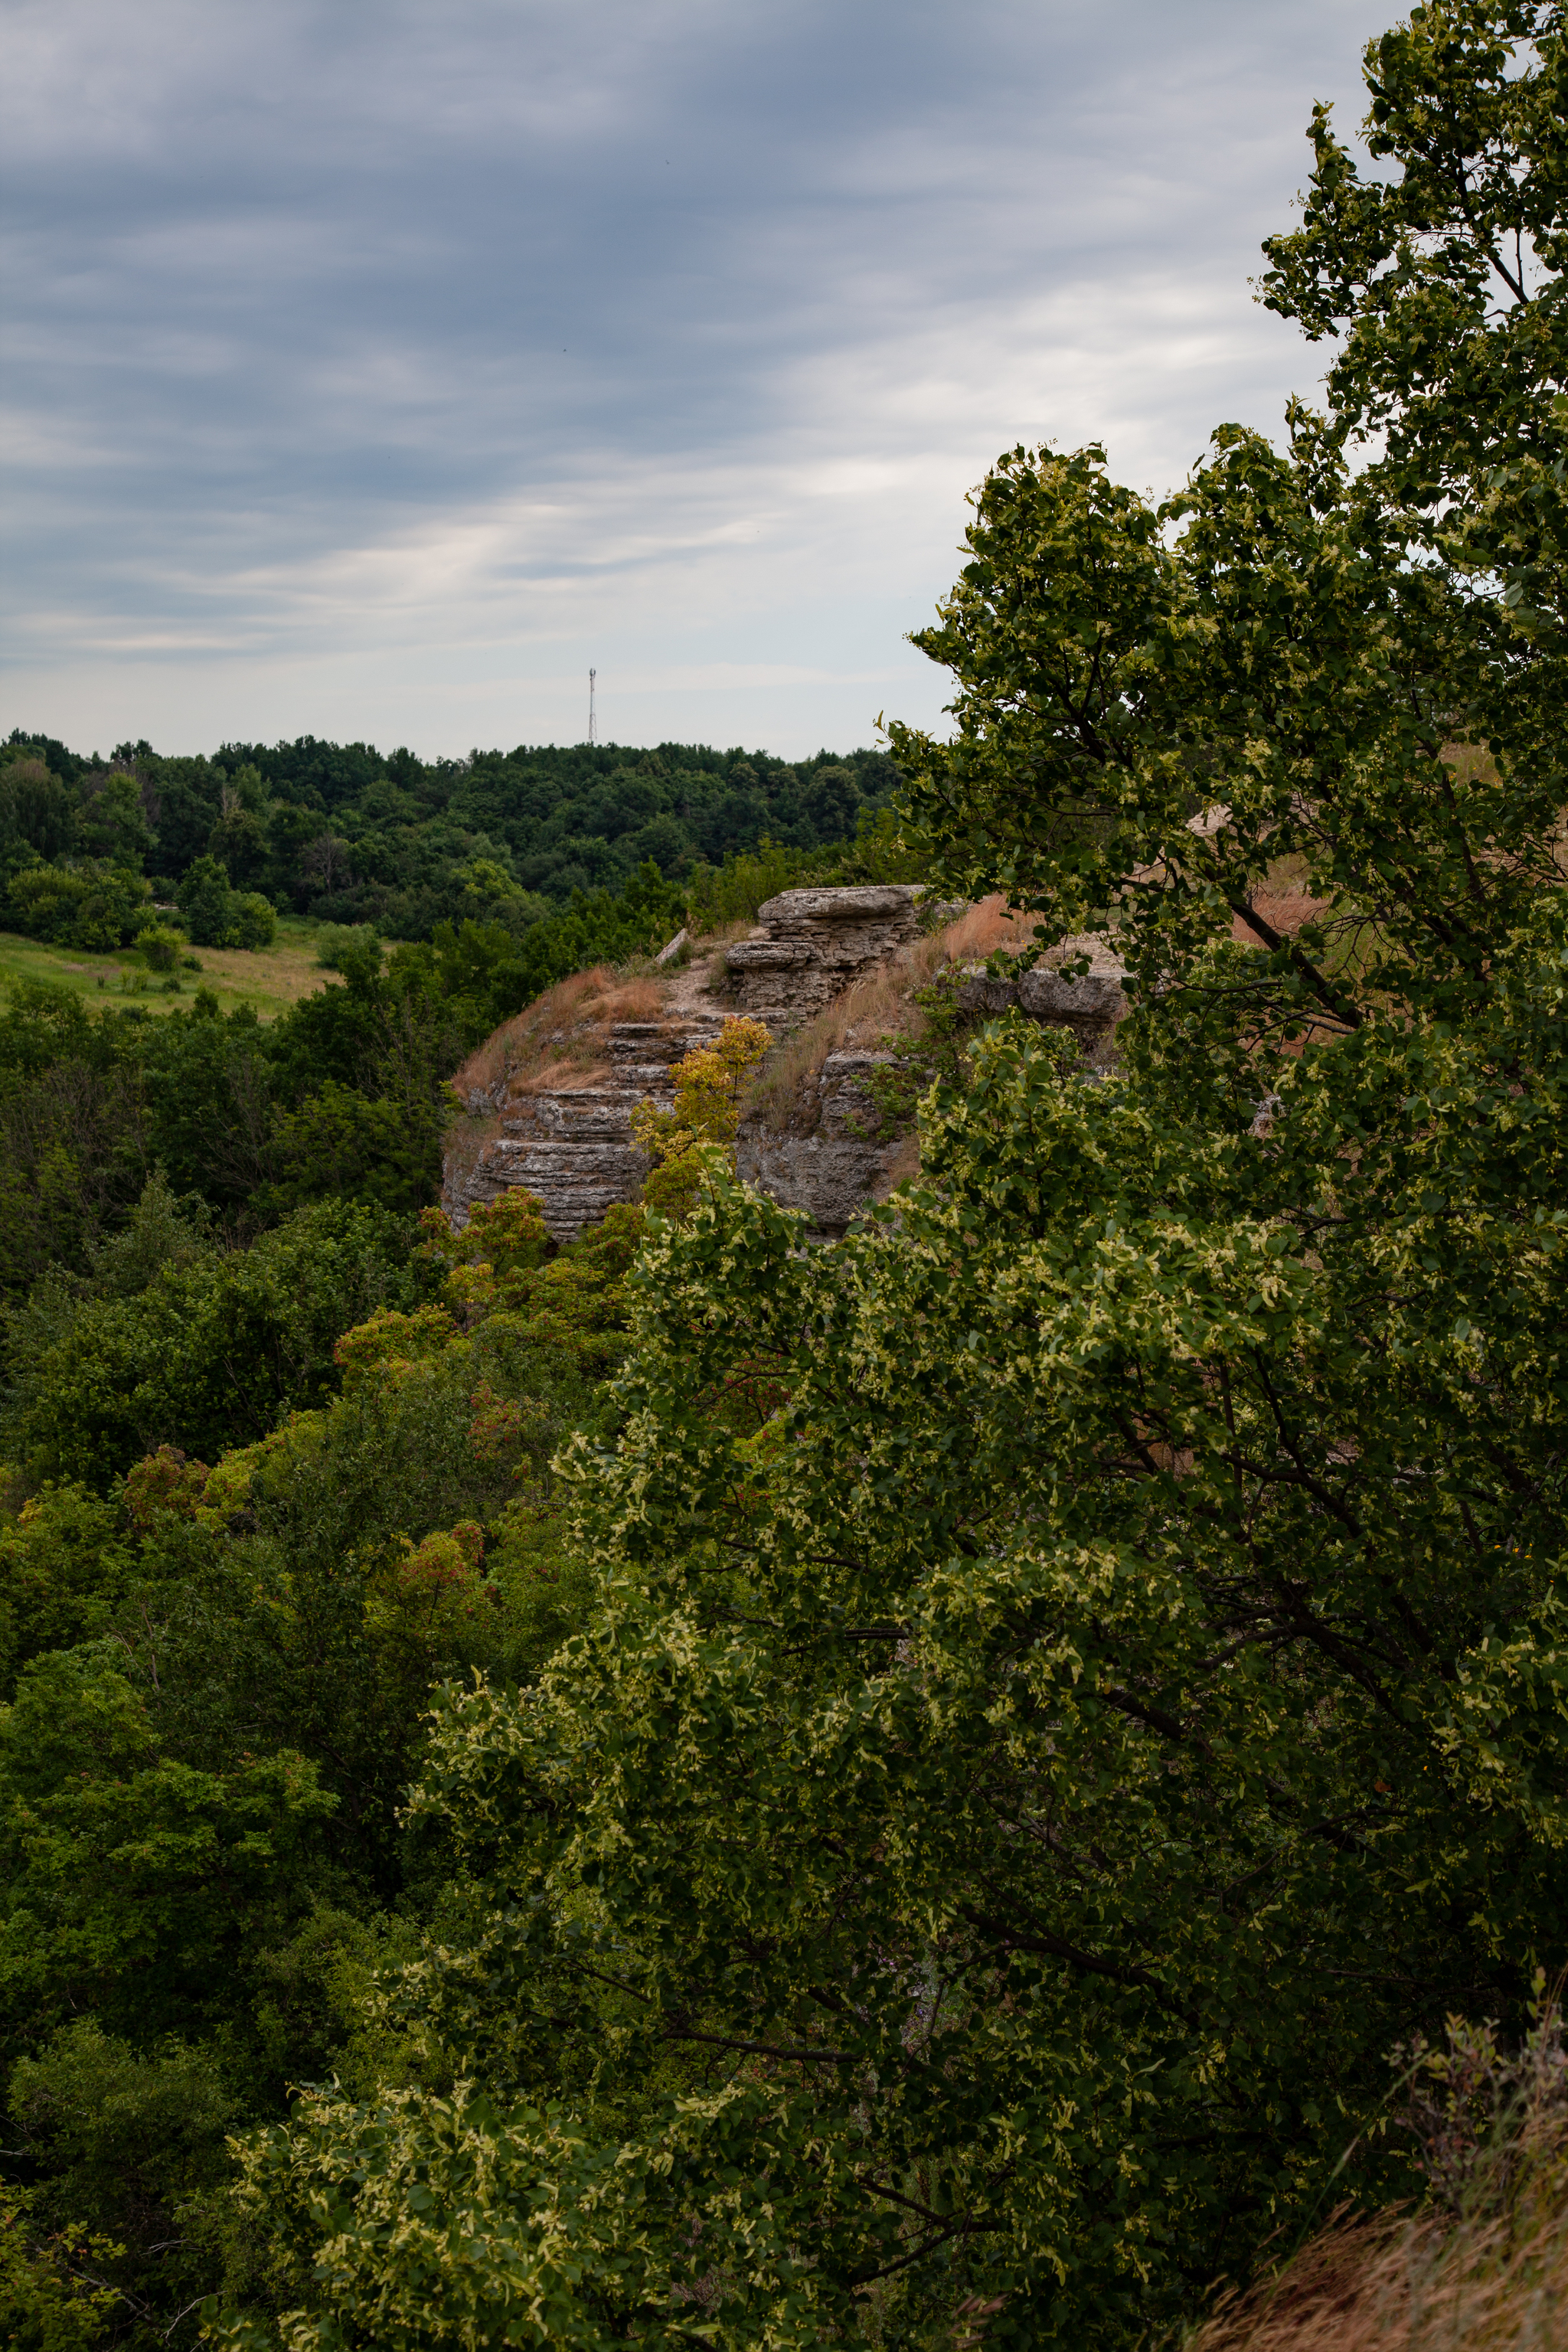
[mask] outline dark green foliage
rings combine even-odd
[[[808,884],[864,884],[924,881],[930,856],[918,832],[889,807],[862,808],[854,838],[829,849],[803,850],[764,837],[754,851],[732,854],[721,867],[700,866],[694,872],[687,900],[693,926],[710,930],[735,921],[753,919],[761,904],[782,890]]]
[[[141,1191],[145,1172],[141,1093],[122,1049],[134,1022],[95,1022],[70,992],[23,982],[12,986],[0,1024],[0,1296],[15,1300],[59,1261],[80,1268],[98,1236],[122,1218]]]
[[[408,1262],[408,1227],[391,1215],[367,1207],[326,1202],[296,1212],[245,1251],[201,1253],[192,1263],[164,1265],[138,1292],[86,1297],[37,1359],[20,1355],[14,1325],[12,1371],[20,1397],[6,1434],[33,1475],[79,1478],[99,1486],[165,1443],[209,1459],[263,1434],[284,1411],[313,1405],[337,1384],[331,1349],[342,1332],[382,1307],[411,1307],[420,1295],[419,1271]]]
[[[8,2137],[20,2143],[12,2162],[33,2180],[27,2220],[34,2236],[79,2242],[79,2215],[101,2216],[97,2245],[68,2266],[106,2288],[104,2320],[83,2342],[123,2341],[144,2317],[156,2336],[163,2313],[177,2314],[205,2284],[221,2248],[224,2225],[222,2189],[227,2165],[225,2137],[239,2105],[213,2053],[173,2038],[153,2051],[141,2051],[84,2020],[62,2029],[37,2059],[21,2061],[12,2075]],[[49,2352],[74,2342],[68,2336],[40,2339]]]
[[[49,1482],[15,1521],[0,1520],[0,1701],[12,1699],[19,1669],[47,1652],[68,1650],[106,1632],[118,1617],[140,1575],[135,1549],[118,1507],[77,1483],[59,1487]]]
[[[35,860],[12,871],[5,906],[12,928],[46,941],[92,950],[112,950],[132,943],[139,931],[155,919],[149,886],[135,870],[100,860],[54,864]]]
[[[520,971],[502,992],[509,1005],[523,984],[532,992],[576,965],[645,945],[653,923],[647,880],[682,886],[700,872],[753,854],[765,838],[804,858],[847,841],[885,805],[898,773],[885,755],[870,751],[787,764],[767,754],[668,744],[647,753],[616,746],[531,747],[424,763],[404,750],[384,758],[367,744],[224,745],[214,758],[160,758],[146,743],[121,746],[111,768],[19,732],[0,749],[0,871],[28,863],[56,864],[62,877],[13,901],[12,921],[44,937],[70,937],[76,891],[64,862],[77,853],[174,887],[197,945],[265,945],[268,920],[258,900],[409,940],[476,930],[503,935]],[[539,939],[538,929],[559,919],[565,927]],[[510,960],[499,940],[491,960]]]
[[[88,1273],[39,1285],[12,1325],[16,1390],[54,1443],[73,1430],[73,1394],[104,1409],[88,1436],[109,1458],[114,1411],[155,1386],[195,1398],[217,1443],[248,1420],[260,1443],[197,1463],[187,1432],[96,1492],[48,1484],[0,1517],[0,2066],[10,2074],[6,2209],[31,2251],[16,2273],[40,2307],[89,2237],[94,2273],[118,2289],[103,2340],[145,2347],[194,2340],[194,2302],[228,2275],[263,2294],[277,2253],[248,2240],[228,2203],[226,2131],[281,2112],[293,2084],[338,2074],[355,2095],[430,2074],[424,2045],[369,2008],[375,1969],[416,1954],[419,1926],[451,1906],[445,1841],[407,1835],[397,1815],[422,1754],[430,1690],[447,1677],[531,1675],[593,1605],[594,1571],[565,1547],[547,1463],[574,1428],[604,1423],[597,1389],[624,1350],[623,1283],[641,1226],[630,1211],[553,1256],[525,1195],[458,1238],[434,1212],[385,1258],[390,1221],[334,1202],[296,1215],[248,1250],[225,1250],[208,1217],[154,1179],[122,1233],[89,1251]],[[290,1345],[300,1361],[320,1340],[313,1402],[271,1428],[255,1381]],[[153,1339],[130,1337],[136,1317],[158,1323]],[[18,1059],[42,1049],[22,1024]]]
[[[479,1035],[526,1005],[555,982],[596,962],[617,962],[656,948],[681,926],[687,907],[684,889],[662,880],[656,866],[649,860],[616,896],[605,890],[576,894],[569,910],[533,926],[518,940],[500,923],[438,924],[434,936],[434,963],[443,994],[468,1012]]]
[[[486,1004],[444,996],[442,968],[428,948],[398,950],[384,971],[379,951],[345,960],[347,986],[328,985],[268,1027],[245,1007],[226,1017],[210,992],[156,1022],[131,1010],[92,1020],[66,992],[18,984],[0,1024],[0,1289],[16,1297],[55,1260],[82,1273],[96,1238],[123,1219],[155,1164],[180,1195],[197,1195],[247,1233],[312,1200],[346,1197],[391,1210],[417,1211],[439,1190],[441,1137],[453,1109],[444,1078],[491,1022]]]
[[[1321,117],[1304,227],[1270,248],[1279,307],[1345,332],[1326,417],[1294,408],[1285,448],[1228,425],[1182,495],[1157,511],[1108,478],[1102,452],[1010,451],[977,496],[964,572],[921,645],[954,674],[952,736],[892,735],[941,887],[1002,891],[1037,916],[1041,949],[1112,921],[1130,977],[1119,1067],[1102,1078],[1015,1014],[973,1041],[967,1083],[927,1096],[921,1181],[832,1250],[804,1246],[803,1221],[710,1167],[704,1199],[644,1248],[616,1444],[575,1445],[576,1537],[600,1571],[599,1606],[528,1691],[449,1689],[410,1811],[453,1848],[468,1901],[399,1979],[399,2017],[442,2048],[451,2080],[310,2096],[245,2156],[247,2211],[284,2250],[291,2349],[483,2338],[603,2347],[636,2334],[729,2347],[1147,2345],[1334,2199],[1418,2195],[1408,2141],[1387,2129],[1390,2050],[1465,2011],[1525,2032],[1537,1979],[1568,1948],[1568,1631],[1562,1598],[1568,1392],[1568,926],[1561,860],[1568,684],[1563,11],[1461,0],[1423,9],[1368,53],[1380,181],[1363,187]],[[646,2087],[658,2048],[672,2069],[628,2116],[580,2060],[584,2015]],[[1265,893],[1284,885],[1307,901],[1299,928],[1277,929]],[[283,2337],[259,2308],[228,2339],[249,2348]]]
[[[276,917],[269,903],[258,895],[233,889],[228,873],[216,857],[208,854],[195,860],[180,881],[175,896],[192,941],[198,947],[257,949],[270,945],[276,932]]]
[[[22,756],[0,765],[0,857],[7,866],[26,861],[28,852],[47,861],[71,850],[77,836],[77,802],[70,790],[37,758]]]

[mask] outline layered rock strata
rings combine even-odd
[[[647,1160],[632,1137],[631,1113],[647,1099],[667,1108],[673,1104],[672,1066],[689,1052],[711,1042],[726,1016],[716,1011],[690,1013],[677,1021],[617,1024],[609,1034],[609,1064],[603,1081],[551,1087],[537,1084],[507,1097],[501,1108],[500,1129],[468,1172],[448,1165],[443,1198],[447,1213],[460,1226],[474,1203],[521,1184],[539,1195],[552,1237],[564,1243],[614,1203],[636,1200],[647,1171]]]
[[[618,1024],[609,1033],[607,1066],[599,1072],[535,1076],[516,1087],[509,1076],[467,1102],[471,1116],[494,1115],[500,1126],[469,1166],[457,1150],[448,1160],[444,1205],[458,1225],[475,1203],[520,1184],[540,1196],[551,1234],[564,1242],[613,1204],[637,1197],[647,1163],[632,1135],[631,1117],[639,1103],[673,1104],[672,1065],[713,1038],[731,1011],[762,1019],[778,1037],[796,1029],[918,937],[918,888],[889,887],[788,891],[765,903],[751,938],[725,950],[730,1003],[700,998],[706,974],[695,966],[671,983],[662,1019]],[[749,1120],[737,1140],[742,1177],[785,1205],[805,1210],[818,1238],[837,1238],[868,1202],[885,1192],[905,1144],[884,1137],[868,1083],[883,1053],[830,1052],[816,1076],[807,1076],[784,1133]],[[1058,953],[1087,951],[1091,970],[1077,980],[1040,966],[1016,982],[1000,982],[977,966],[961,980],[960,1004],[972,1013],[988,1017],[1016,1006],[1033,1020],[1074,1030],[1092,1067],[1105,1066],[1124,1003],[1121,967],[1103,940],[1069,940]]]
[[[917,908],[921,893],[918,886],[887,886],[791,889],[779,894],[758,908],[758,926],[747,940],[728,947],[724,954],[739,1012],[764,1022],[778,1035],[805,1024],[859,979],[918,937]]]
[[[1115,1027],[1128,1009],[1122,983],[1127,971],[1100,937],[1068,940],[1058,953],[1064,957],[1070,949],[1088,952],[1090,970],[1074,978],[1041,964],[1014,980],[996,979],[982,967],[972,968],[962,977],[957,996],[962,1011],[990,1018],[1015,1008],[1042,1025],[1068,1028],[1076,1035],[1091,1067],[1103,1067],[1113,1051]]]
[[[801,1123],[812,1132],[776,1134],[756,1124],[743,1127],[737,1144],[737,1168],[743,1180],[785,1206],[805,1211],[820,1238],[838,1238],[865,1206],[886,1191],[902,1140],[880,1136],[881,1121],[867,1084],[872,1071],[891,1055],[845,1051],[828,1055],[801,1108]]]

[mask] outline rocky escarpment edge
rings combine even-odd
[[[449,1153],[443,1200],[452,1222],[461,1226],[475,1203],[519,1184],[537,1193],[553,1238],[565,1242],[614,1204],[637,1198],[648,1165],[632,1133],[632,1113],[646,1100],[668,1108],[674,1097],[673,1065],[710,1040],[732,1011],[763,1020],[781,1038],[798,1028],[920,938],[919,890],[904,886],[784,892],[764,905],[752,937],[722,950],[727,1004],[700,993],[708,975],[699,969],[673,978],[663,1017],[613,1025],[604,1075],[575,1073],[552,1087],[537,1076],[517,1090],[506,1076],[466,1099],[470,1117],[493,1118],[498,1126],[470,1165]],[[837,1238],[869,1202],[885,1194],[908,1150],[903,1138],[888,1138],[868,1088],[871,1073],[889,1054],[834,1052],[805,1081],[799,1116],[783,1134],[756,1119],[742,1124],[736,1160],[742,1178],[780,1202],[805,1212],[817,1238]],[[1015,1006],[1031,1019],[1068,1028],[1079,1038],[1089,1067],[1104,1066],[1124,1004],[1121,968],[1101,940],[1068,941],[1091,966],[1078,979],[1039,967],[1016,980],[999,980],[982,965],[963,969],[959,1006],[985,1018]]]

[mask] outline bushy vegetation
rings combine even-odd
[[[227,744],[210,757],[160,757],[147,742],[120,744],[110,761],[79,755],[56,740],[16,730],[0,750],[0,879],[7,886],[3,919],[33,937],[85,949],[127,947],[157,916],[153,898],[175,898],[196,945],[256,947],[268,943],[271,908],[413,941],[471,922],[503,929],[513,945],[563,913],[592,929],[641,877],[683,887],[767,844],[795,859],[849,841],[885,808],[898,774],[885,754],[866,751],[790,764],[765,753],[667,744],[647,752],[616,746],[527,747],[424,762],[404,749],[385,757],[365,743]]]
[[[1010,452],[978,494],[964,573],[921,644],[955,680],[951,739],[896,730],[904,832],[863,829],[858,856],[923,860],[942,893],[1005,892],[1047,948],[1113,924],[1130,978],[1116,1067],[1018,1018],[929,1042],[920,1177],[830,1250],[733,1175],[736,1092],[762,1042],[741,1023],[678,1074],[676,1111],[645,1120],[651,1194],[557,1253],[521,1190],[452,1231],[421,1199],[440,1121],[441,1040],[528,981],[531,928],[452,922],[386,958],[368,930],[330,942],[342,978],[268,1032],[212,1013],[96,1024],[42,996],[5,1022],[10,1507],[0,1528],[0,2035],[8,2116],[0,2274],[37,2341],[293,2352],[469,2345],[1147,2347],[1205,2315],[1212,2346],[1370,2308],[1520,2329],[1563,2274],[1563,2046],[1547,1981],[1568,1956],[1568,1647],[1563,1620],[1568,945],[1562,141],[1568,63],[1558,10],[1462,0],[1371,46],[1373,183],[1315,120],[1316,172],[1300,229],[1270,243],[1267,299],[1341,343],[1323,415],[1296,408],[1283,451],[1235,425],[1163,509],[1119,488],[1098,450]],[[759,841],[706,888],[709,920],[736,919],[804,870]],[[653,862],[599,908],[605,923],[673,911]]]

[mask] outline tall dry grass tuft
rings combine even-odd
[[[664,1007],[665,991],[651,975],[628,975],[600,964],[558,982],[495,1031],[467,1059],[451,1080],[460,1100],[521,1091],[548,1076],[551,1083],[570,1083],[573,1073],[589,1073],[608,1059],[610,1029],[616,1023],[657,1020]]]
[[[982,961],[995,952],[1017,953],[1032,945],[1037,918],[1011,910],[1001,895],[994,895],[978,902],[937,936],[944,945],[946,959],[957,961]]]
[[[1182,2352],[1563,2352],[1568,2344],[1568,2059],[1559,2000],[1546,1996],[1538,1972],[1533,2026],[1517,2052],[1503,2049],[1493,2024],[1448,2020],[1446,2048],[1433,2049],[1418,2039],[1409,2051],[1408,2099],[1400,2121],[1415,2137],[1429,2202],[1417,2214],[1338,2215],[1311,2243],[1244,2294],[1229,2290],[1208,2320],[1183,2337]]]
[[[998,895],[979,903],[949,925],[917,940],[858,982],[810,1022],[774,1048],[750,1093],[746,1113],[774,1133],[798,1129],[828,1055],[843,1050],[876,1050],[885,1037],[919,1036],[925,1022],[915,998],[948,963],[978,961],[998,950],[1016,953],[1032,942],[1033,918],[1014,916]]]
[[[1181,2352],[1562,2352],[1568,2344],[1568,2209],[1521,2236],[1503,2220],[1445,2228],[1439,2221],[1387,2216],[1336,2222],[1298,2254],[1278,2277],[1226,2298],[1210,2319],[1182,2338]]]

